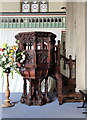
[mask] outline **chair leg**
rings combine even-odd
[[[62,101],[63,97],[62,96],[58,96],[59,105],[62,105]]]

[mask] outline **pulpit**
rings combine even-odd
[[[55,41],[56,35],[50,32],[40,32],[36,31],[38,32],[27,32],[19,33],[14,37],[19,41],[18,46],[19,44],[19,50],[17,51],[22,52],[23,50],[26,56],[26,60],[24,62],[23,67],[20,68],[20,72],[23,77],[24,82],[23,89],[23,93],[21,99],[21,103],[24,103],[28,105],[42,105],[46,103],[50,102],[50,100],[48,96],[48,86],[47,81],[49,72],[53,67],[55,63]],[[44,95],[41,91],[41,83],[43,80],[44,78],[45,80],[45,93]],[[29,82],[29,92],[27,95],[27,79]]]

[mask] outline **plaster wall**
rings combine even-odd
[[[66,8],[67,6],[67,20],[66,27],[67,25],[66,30],[67,28],[66,33],[66,51],[67,57],[70,53],[72,56],[72,58],[74,58],[76,54],[76,86],[77,84],[76,89],[77,92],[80,89],[85,89],[85,4],[82,2],[77,2],[75,3],[67,3]]]
[[[85,4],[85,87],[87,90],[87,82],[86,77],[87,79],[87,73],[86,75],[87,71],[87,21],[86,23],[87,19],[87,1]]]
[[[20,12],[21,11],[21,7],[20,0],[17,1],[19,2],[12,0],[14,1],[8,1],[10,2],[6,1],[5,3],[5,0],[2,0],[1,4],[0,2],[0,12]],[[64,2],[49,2],[49,6],[48,9],[49,7],[49,12],[55,12],[64,11],[60,9],[62,8],[61,7],[67,6],[66,5],[66,3]]]

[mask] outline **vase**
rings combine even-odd
[[[5,92],[5,97],[7,98],[3,101],[6,103],[2,104],[2,107],[10,107],[14,106],[14,103],[10,103],[11,99],[9,99],[10,96],[9,83],[8,77],[10,72],[10,69],[8,69],[4,72],[7,74],[7,88]]]

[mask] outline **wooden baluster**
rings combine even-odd
[[[41,79],[40,80],[39,78],[39,84],[38,89],[39,99],[41,96]],[[40,78],[42,77],[42,73],[43,74],[41,69],[40,74]]]
[[[43,103],[42,99],[43,99],[41,95],[41,79],[38,79],[40,80],[37,82],[39,82],[38,85],[38,95],[39,105],[42,105]],[[40,78],[43,77],[42,76],[42,69],[40,73]]]
[[[45,97],[49,96],[48,95],[48,89],[47,78],[45,80]]]
[[[58,97],[59,105],[63,104],[62,103],[63,96],[62,93],[62,78],[60,77],[63,77],[59,74],[58,73],[58,78],[56,79],[58,79],[57,83],[58,89],[57,87],[58,93]]]
[[[47,83],[48,79],[48,76],[47,78],[48,73],[48,69],[46,74],[45,81],[45,97],[48,104],[50,101],[51,101],[48,96],[48,81]]]
[[[58,62],[59,74],[60,72],[60,41],[58,39]]]
[[[57,61],[56,69],[56,73],[55,73],[58,81],[58,77],[60,72],[60,41],[58,39],[58,44],[56,48],[56,63]],[[58,85],[56,81],[56,89],[58,89]]]
[[[66,53],[65,44],[65,40],[63,43],[63,53],[64,59],[63,57],[64,62],[63,69],[66,69],[66,62],[64,58],[66,57]]]
[[[24,99],[27,94],[27,89],[26,78],[23,78],[24,82],[23,87],[23,94],[22,94],[20,102],[23,103],[25,103],[25,99]]]
[[[48,77],[46,77],[45,80],[45,96],[47,103],[51,102],[50,98],[49,100],[48,91],[48,85],[47,80],[48,82]]]
[[[41,79],[39,79],[39,84],[38,88],[39,100],[41,97]]]
[[[55,46],[55,54],[54,52],[55,56],[55,63],[57,63],[56,51],[57,51],[57,46]]]
[[[65,60],[66,56],[66,48],[64,51],[64,57],[63,61],[64,59],[64,64],[63,69],[66,70],[66,58]]]
[[[69,59],[69,78],[72,78],[72,56],[70,54]]]
[[[48,36],[47,40],[47,44],[48,56],[48,63],[50,67],[51,61],[51,55],[50,50],[51,52],[51,47],[50,38]]]
[[[27,93],[27,87],[26,78],[22,78],[24,79],[23,91],[23,95],[26,95]]]
[[[29,81],[30,85],[29,83],[29,99],[32,99],[32,79],[30,77]]]
[[[40,42],[41,46],[41,50],[44,50],[44,42],[42,38],[41,40],[41,44]]]
[[[56,58],[55,53],[55,40],[53,43],[52,53],[52,57],[55,59],[52,59],[52,64],[55,64],[56,60],[55,62],[56,59],[55,56]]]

